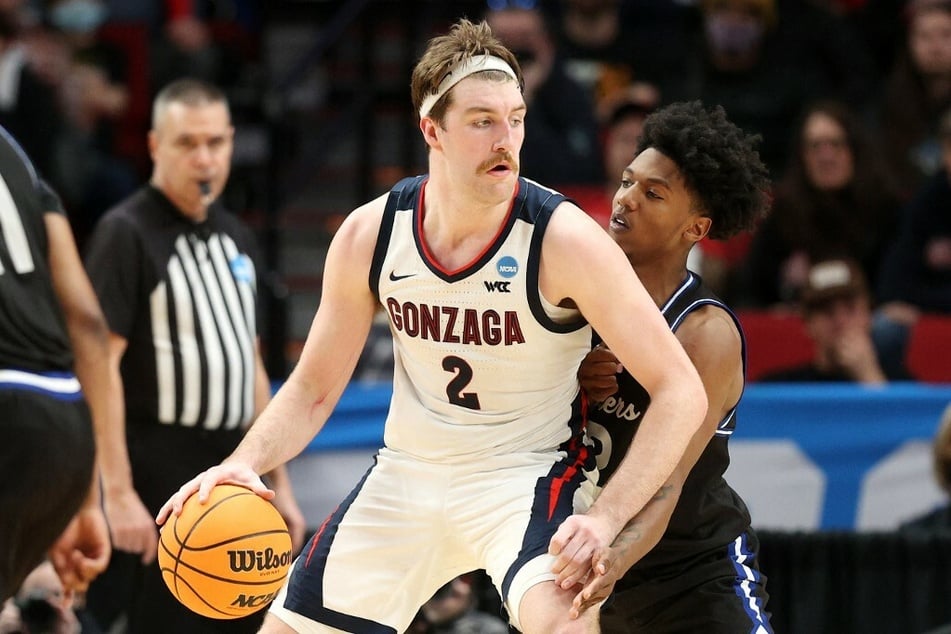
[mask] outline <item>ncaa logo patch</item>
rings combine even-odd
[[[513,277],[518,273],[519,267],[518,262],[512,256],[503,256],[497,263],[497,272],[504,278],[509,278]]]
[[[233,276],[236,281],[250,283],[252,282],[253,270],[250,260],[247,255],[241,254],[229,261],[229,266]]]

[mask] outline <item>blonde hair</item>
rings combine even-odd
[[[515,73],[520,89],[523,87],[522,73],[514,54],[495,37],[487,23],[483,21],[477,24],[462,18],[451,27],[448,33],[431,39],[426,49],[414,68],[411,81],[411,92],[414,109],[418,114],[426,97],[437,92],[443,80],[459,65],[477,55],[487,55],[499,58],[508,64]],[[429,116],[440,123],[452,100],[453,89],[449,89],[430,109]],[[510,75],[500,70],[486,70],[480,72],[480,76],[493,81],[511,81]]]

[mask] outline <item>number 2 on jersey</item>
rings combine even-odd
[[[460,357],[454,356],[448,356],[443,359],[442,364],[443,369],[456,375],[449,382],[446,389],[446,393],[450,403],[473,410],[481,409],[478,395],[474,392],[463,392],[473,378],[473,371],[470,365]]]

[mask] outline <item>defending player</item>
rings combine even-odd
[[[686,267],[689,250],[702,238],[726,239],[748,228],[767,210],[769,176],[755,149],[755,140],[728,121],[722,107],[705,110],[699,102],[673,104],[647,117],[636,157],[623,172],[608,231],[622,250],[702,377],[709,404],[708,415],[673,474],[652,502],[632,520],[600,562],[604,575],[595,575],[574,602],[578,611],[602,601],[616,579],[615,596],[601,609],[604,633],[652,632],[771,633],[765,606],[767,596],[756,558],[758,544],[746,505],[722,477],[729,463],[728,440],[736,424],[736,411],[745,383],[745,342],[736,316]],[[618,373],[618,360],[608,348],[599,345],[583,363],[580,373],[583,387],[598,404],[591,407],[589,429],[599,448],[600,484],[610,487],[629,445],[637,441],[654,406],[651,390],[640,381],[639,370],[626,365]]]

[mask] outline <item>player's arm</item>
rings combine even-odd
[[[734,322],[727,313],[718,307],[707,306],[690,313],[675,334],[700,375],[709,405],[707,413],[700,428],[693,437],[671,476],[646,506],[625,527],[602,557],[593,563],[595,574],[588,579],[583,589],[575,599],[573,608],[578,614],[591,606],[599,603],[607,597],[614,583],[659,542],[667,528],[682,491],[683,483],[706,448],[726,414],[739,401],[744,385],[744,373],[742,363],[742,343]]]
[[[543,295],[551,302],[573,301],[625,367],[635,376],[651,396],[651,404],[641,422],[635,438],[614,475],[585,516],[572,516],[552,539],[552,552],[560,556],[555,573],[568,572],[576,582],[586,574],[593,555],[609,545],[634,516],[642,510],[671,475],[707,414],[707,399],[700,377],[683,348],[671,332],[656,305],[639,281],[621,250],[590,217],[573,205],[566,203],[552,217],[543,246],[541,281]]]
[[[72,349],[75,357],[74,366],[92,416],[97,446],[108,428],[115,423],[110,418],[114,413],[111,402],[120,389],[108,372],[107,359],[108,327],[89,280],[82,265],[68,220],[63,214],[46,212],[44,219],[49,245],[49,264],[53,289],[62,308]],[[109,535],[100,505],[98,477],[94,476],[85,502],[71,524],[50,551],[50,557],[65,586],[81,590],[106,567],[110,554]]]
[[[285,464],[281,464],[264,475],[271,489],[275,491],[275,496],[273,502],[287,524],[292,542],[293,552],[298,552],[302,546],[307,527],[305,518],[296,500],[289,475]],[[260,340],[256,338],[255,343],[255,408],[254,419],[258,417],[270,400],[271,394],[270,380],[266,372],[260,350]]]
[[[322,428],[347,385],[367,338],[377,302],[369,286],[369,271],[385,200],[383,196],[351,213],[337,231],[330,245],[325,264],[321,300],[297,364],[287,379],[248,431],[235,451],[220,465],[204,472],[184,485],[160,510],[156,521],[163,522],[170,512],[179,513],[183,503],[195,491],[204,502],[215,483],[227,482],[244,486],[270,499],[273,494],[258,477],[296,456]]]

